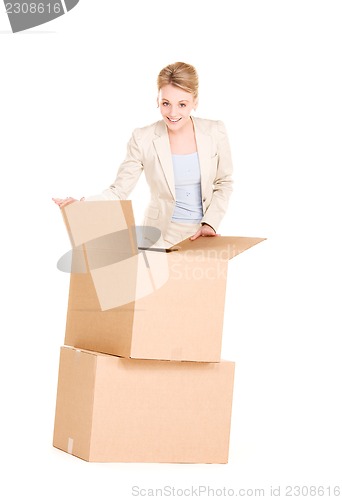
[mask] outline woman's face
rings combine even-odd
[[[187,92],[170,84],[161,87],[158,98],[158,103],[163,119],[170,131],[177,131],[184,127],[189,122],[190,114],[197,104],[192,93]]]

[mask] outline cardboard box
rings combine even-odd
[[[136,360],[132,360],[64,346],[61,350],[53,445],[82,459],[93,462],[142,462],[197,463],[227,463],[228,457],[234,370],[234,362],[206,363]]]
[[[130,358],[220,362],[224,315],[228,260],[263,240],[259,238],[237,237],[223,237],[199,238],[194,241],[186,240],[165,251],[138,246],[131,201],[101,201],[97,202],[79,202],[68,205],[63,211],[66,223],[74,250],[72,260],[65,344],[81,348]]]

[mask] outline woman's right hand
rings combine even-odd
[[[58,198],[52,198],[53,201],[61,208],[63,208],[69,204],[70,204],[76,201],[83,201],[84,199],[84,197],[83,197],[79,200],[75,199],[71,197],[68,197],[64,199]]]

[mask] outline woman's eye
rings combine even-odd
[[[167,102],[163,102],[162,104],[163,106],[167,106],[170,104]]]
[[[184,103],[180,103],[180,107],[186,107],[186,104]]]

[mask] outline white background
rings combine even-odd
[[[271,487],[281,486],[281,498],[285,498],[286,485],[340,486],[342,496],[341,457],[341,246],[341,89],[342,5],[340,1],[260,1],[128,0],[122,2],[81,0],[66,16],[26,32],[12,34],[4,8],[0,8],[0,51],[1,265],[2,305],[1,312],[1,448],[3,464],[1,488],[9,488],[3,499],[72,499],[129,499],[133,485],[149,488],[208,485],[213,488],[264,488],[267,498]],[[91,195],[103,191],[114,178],[133,129],[160,119],[156,105],[156,76],[162,67],[179,59],[196,65],[200,78],[200,103],[196,115],[224,121],[229,134],[235,170],[235,188],[228,213],[219,231],[224,234],[267,237],[267,241],[233,260],[229,269],[222,357],[237,362],[231,436],[229,465],[90,464],[53,448],[52,439],[59,356],[59,347],[63,344],[69,277],[56,269],[56,260],[71,247],[58,209],[50,197]],[[132,197],[138,221],[147,199],[146,186],[142,178]]]

